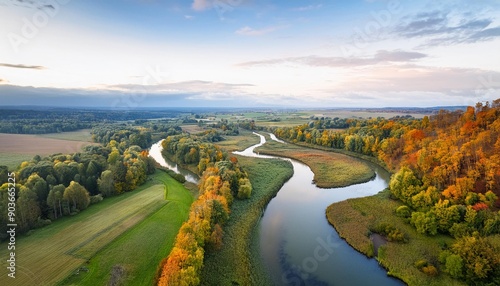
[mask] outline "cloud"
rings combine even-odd
[[[0,78],[0,83],[4,83],[8,81],[5,80]]]
[[[9,5],[18,6],[27,8],[43,10],[44,9],[48,9],[55,10],[55,7],[50,3],[54,2],[50,0],[6,0],[8,6]]]
[[[390,51],[381,50],[371,57],[324,57],[316,56],[294,57],[255,61],[245,62],[236,65],[241,67],[260,66],[283,64],[298,64],[317,67],[350,67],[365,66],[389,63],[406,63],[426,57],[428,55],[417,52],[410,52],[398,50]]]
[[[45,69],[45,67],[41,66],[26,65],[20,64],[16,64],[0,63],[0,67],[16,68],[27,69],[35,69],[39,70],[41,69]]]
[[[302,12],[305,11],[315,10],[319,9],[324,6],[321,4],[317,4],[315,5],[302,6],[300,7],[292,8],[292,11]]]
[[[191,6],[193,10],[198,11],[203,11],[211,8],[213,4],[211,0],[194,0]]]
[[[149,93],[153,93],[157,94],[162,93],[188,93],[192,94],[213,93],[220,93],[221,91],[232,92],[240,92],[241,88],[254,86],[252,84],[240,83],[227,83],[208,81],[195,80],[191,81],[187,81],[170,83],[165,83],[153,85],[127,84],[103,86],[101,89],[130,92],[139,91],[146,91]]]
[[[353,72],[349,78],[331,90],[331,92],[378,92],[382,93],[387,92],[430,92],[461,96],[477,96],[487,94],[500,96],[500,72],[471,68],[441,67],[436,67],[424,66],[413,64],[406,64],[402,65],[377,66]]]
[[[259,36],[274,32],[281,29],[285,28],[285,26],[273,26],[260,29],[255,29],[248,26],[239,29],[238,30],[234,32],[239,35],[250,36]]]
[[[450,45],[462,43],[472,43],[482,41],[487,41],[500,36],[500,27],[490,27],[494,21],[489,18],[474,18],[469,15],[454,15],[437,11],[422,13],[407,16],[393,29],[392,33],[403,38],[423,38],[427,40],[423,46]]]

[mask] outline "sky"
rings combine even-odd
[[[500,98],[500,0],[459,1],[351,0],[347,1],[293,0],[282,1],[244,0],[0,0],[0,106],[27,105],[119,108],[170,107],[403,107],[417,107],[471,105]]]

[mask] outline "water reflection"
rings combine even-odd
[[[164,141],[162,140],[152,145],[149,151],[149,155],[157,162],[162,166],[170,169],[179,174],[181,174],[185,177],[187,181],[197,184],[199,179],[199,177],[195,174],[187,170],[178,167],[177,164],[163,157],[162,153],[161,152],[163,148],[161,144]]]
[[[385,270],[379,266],[376,260],[367,258],[356,251],[340,238],[334,229],[328,223],[325,216],[325,209],[332,203],[351,198],[367,196],[375,194],[387,187],[389,175],[386,171],[375,165],[368,163],[375,171],[377,177],[369,182],[341,188],[321,189],[312,184],[314,175],[308,166],[294,160],[286,159],[293,163],[294,175],[280,190],[276,196],[269,203],[260,222],[260,247],[262,259],[273,278],[275,285],[405,285],[401,281],[388,277]],[[253,153],[255,148],[265,143],[265,137],[259,134],[253,133],[261,137],[261,142],[243,151],[234,153],[239,155],[265,158],[269,158],[274,156],[263,156]]]

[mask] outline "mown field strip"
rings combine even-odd
[[[19,238],[16,247],[17,265],[23,270],[14,281],[9,280],[4,276],[0,277],[1,286],[8,281],[7,285],[33,285],[33,280],[38,285],[51,285],[66,277],[80,265],[86,261],[101,248],[109,243],[125,231],[144,219],[148,215],[156,211],[167,203],[164,199],[164,184],[154,185],[89,216],[85,220],[77,221],[66,227],[58,229],[48,235],[46,231],[39,235],[36,231],[32,236]],[[0,257],[7,257],[7,246],[2,243],[0,250]]]
[[[179,229],[188,216],[190,206],[193,201],[193,196],[184,186],[172,178],[162,173],[162,176],[155,177],[167,186],[167,203],[139,223],[132,227],[96,253],[83,265],[87,271],[81,271],[77,274],[72,273],[65,279],[57,285],[76,285],[80,286],[91,285],[152,285],[155,278],[156,271],[161,260],[168,256],[170,252]],[[119,275],[113,270],[117,267],[124,270]]]

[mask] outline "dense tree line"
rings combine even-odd
[[[308,124],[310,128],[314,128],[319,130],[326,129],[344,129],[350,127],[352,123],[356,122],[355,120],[343,118],[336,117],[334,118],[326,117],[322,117],[320,118],[312,116],[311,120]]]
[[[226,119],[221,119],[220,121],[208,125],[209,127],[219,129],[223,132],[224,135],[233,136],[238,135],[239,133],[239,127],[238,123],[232,122],[230,122]]]
[[[0,109],[0,133],[25,134],[36,134],[55,133],[71,131],[88,128],[90,128],[102,122],[114,122],[119,121],[142,120],[154,118],[175,118],[183,113],[179,111],[154,111],[150,110],[138,111],[102,110],[86,110],[64,109],[25,110],[7,109]]]
[[[88,128],[92,128],[92,123],[88,122],[82,122],[78,120],[66,119],[19,119],[15,120],[0,120],[0,133],[23,134],[37,134],[56,133],[72,131]]]
[[[87,208],[89,204],[100,201],[103,197],[107,197],[133,190],[137,186],[145,182],[147,175],[155,172],[154,164],[146,151],[137,145],[119,144],[112,139],[106,146],[85,146],[81,152],[70,154],[56,154],[43,158],[36,156],[30,161],[25,161],[15,170],[16,184],[15,196],[17,201],[16,214],[16,220],[20,234],[46,224],[55,219],[65,216],[75,214]],[[8,185],[6,175],[7,167],[0,167],[0,210],[1,238],[5,238],[5,227],[7,223],[7,195]]]
[[[152,143],[171,135],[182,134],[182,129],[175,122],[169,121],[151,121],[147,120],[140,125],[124,123],[100,124],[92,128],[91,135],[93,141],[103,144],[106,144],[112,140],[114,140],[120,144],[131,145],[137,145],[144,149],[150,147]]]
[[[495,234],[500,234],[500,215],[499,209],[500,183],[500,98],[490,103],[479,103],[474,107],[469,107],[465,110],[449,111],[442,110],[435,115],[420,120],[408,118],[357,120],[345,131],[319,130],[308,125],[276,129],[275,134],[279,137],[297,142],[305,142],[326,147],[343,149],[376,157],[389,168],[395,171],[390,183],[391,194],[405,204],[404,208],[396,211],[415,227],[418,232],[429,235],[434,235],[438,233],[449,234],[457,239],[456,243],[447,250],[448,256],[443,258],[443,269],[454,277],[464,279],[470,284],[481,285],[491,283],[500,284],[498,266],[500,262],[500,257],[485,237]]]
[[[240,167],[236,158],[232,157],[228,159],[226,153],[213,144],[201,141],[191,136],[175,136],[167,138],[164,142],[164,147],[171,155],[175,155],[178,159],[187,164],[197,164],[202,175],[199,184],[199,198],[192,204],[188,221],[183,224],[176,238],[176,242],[169,256],[163,260],[159,267],[160,271],[158,285],[197,285],[201,282],[199,278],[203,263],[204,253],[209,250],[218,250],[222,245],[223,225],[229,219],[230,207],[234,197],[241,199],[250,198],[252,187],[247,175]]]
[[[162,142],[163,154],[178,164],[185,165],[193,164],[197,166],[198,173],[202,174],[209,165],[227,158],[227,152],[216,145],[211,143],[213,139],[212,135],[217,133],[215,132],[208,132],[210,133],[199,136],[183,134],[174,136],[169,136]]]

